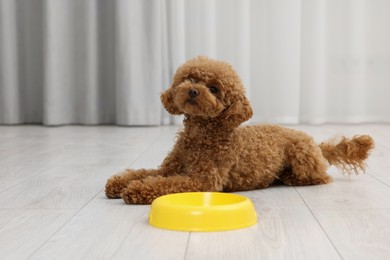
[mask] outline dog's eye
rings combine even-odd
[[[215,86],[209,86],[210,93],[211,92],[214,94],[218,93],[218,88]]]

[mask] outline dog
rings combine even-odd
[[[288,185],[313,185],[329,183],[332,179],[326,171],[330,165],[334,165],[349,173],[365,171],[365,161],[374,145],[373,139],[367,135],[356,136],[352,138],[343,137],[336,142],[330,140],[317,145],[310,136],[303,132],[274,125],[255,125],[239,126],[244,122],[251,118],[253,113],[250,103],[246,97],[243,85],[235,70],[227,63],[205,57],[195,57],[179,67],[174,76],[172,85],[161,96],[162,104],[169,113],[175,115],[184,115],[184,129],[179,132],[176,143],[171,151],[157,169],[128,169],[108,179],[105,188],[105,193],[108,198],[121,198],[128,204],[149,204],[158,197],[166,194],[186,192],[230,192],[251,190],[265,188],[276,182]]]

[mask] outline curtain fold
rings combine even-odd
[[[90,0],[86,1],[68,0],[70,1],[46,1],[44,6],[45,18],[44,24],[45,28],[44,41],[44,69],[43,73],[44,79],[44,123],[50,125],[79,123],[88,124],[116,123],[115,74],[115,7],[103,1]]]
[[[167,83],[163,81],[163,55],[166,51],[163,47],[162,35],[166,33],[162,23],[162,17],[165,9],[164,2],[160,1],[130,1],[124,0],[117,2],[116,13],[117,43],[116,44],[116,73],[117,91],[116,96],[117,104],[116,108],[117,114],[117,124],[124,124],[149,125],[157,125],[161,123],[161,108],[159,99],[159,95]]]
[[[95,0],[0,0],[0,124],[40,123],[46,125],[82,124],[154,125],[179,123],[182,118],[170,116],[161,106],[159,97],[161,92],[168,87],[176,68],[188,59],[198,55],[203,55],[224,60],[232,64],[241,76],[254,109],[253,122],[292,123],[343,123],[390,122],[390,30],[390,2],[381,0],[296,0],[292,1],[272,0],[131,0],[101,1]]]

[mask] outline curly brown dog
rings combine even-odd
[[[158,169],[141,169],[137,170],[129,169],[107,180],[105,192],[108,198],[123,198],[127,204],[148,204],[161,195],[173,193],[196,191],[240,191],[264,188],[277,181],[289,185],[309,185],[324,184],[331,181],[331,177],[325,172],[330,163],[350,172],[364,171],[365,161],[374,145],[372,138],[366,135],[355,137],[351,139],[343,138],[336,143],[326,142],[317,145],[310,136],[302,132],[273,125],[238,126],[252,116],[252,110],[239,77],[229,64],[204,57],[197,57],[187,62],[178,69],[174,77],[172,86],[161,95],[162,103],[168,112],[175,115],[184,114],[184,129],[179,133],[175,146]]]

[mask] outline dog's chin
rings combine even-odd
[[[203,106],[200,104],[195,100],[187,100],[183,106],[182,105],[182,110],[185,114],[193,116],[197,116],[207,118],[214,118],[218,116],[222,111],[224,109],[220,108],[217,108],[213,107]]]

